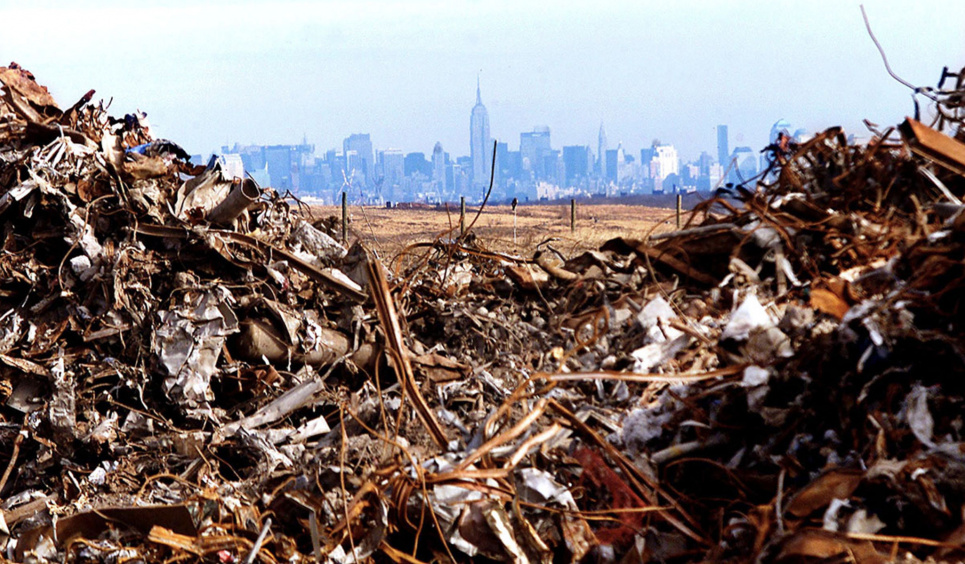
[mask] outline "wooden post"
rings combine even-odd
[[[682,200],[682,196],[678,193],[676,196],[676,226],[678,230],[681,229],[681,220]]]
[[[514,248],[516,247],[517,243],[517,213],[515,209],[513,209],[513,240]]]
[[[571,232],[575,232],[576,214],[576,204],[575,199],[571,199],[570,204],[570,224]]]
[[[459,223],[460,235],[461,237],[465,235],[465,223],[466,207],[465,196],[460,196],[460,216]]]
[[[341,235],[342,243],[347,245],[347,233],[348,215],[347,192],[343,191],[341,201]]]

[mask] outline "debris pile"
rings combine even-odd
[[[798,146],[783,140],[768,148],[771,169],[755,184],[735,187],[696,207],[684,229],[643,240],[616,239],[578,257],[561,256],[547,240],[530,259],[494,252],[477,238],[441,239],[412,246],[403,260],[385,264],[359,244],[347,250],[285,196],[224,174],[216,160],[196,168],[176,143],[153,138],[143,114],[114,119],[88,96],[62,111],[29,73],[13,64],[0,70],[0,217],[3,227],[0,293],[0,477],[2,554],[17,561],[382,561],[651,561],[953,560],[965,558],[965,354],[960,310],[965,289],[965,128],[965,69],[925,93],[936,102],[937,120],[929,126],[913,119],[855,146],[835,127]]]

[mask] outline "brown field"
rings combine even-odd
[[[675,226],[674,210],[626,205],[577,205],[576,230],[571,232],[569,224],[569,203],[559,205],[541,205],[519,206],[516,213],[517,227],[515,243],[513,235],[513,212],[509,206],[487,206],[472,229],[481,245],[490,250],[527,256],[532,254],[538,244],[552,238],[554,248],[568,256],[587,250],[599,248],[602,243],[614,237],[642,238],[649,234],[670,230]],[[351,206],[349,210],[350,224],[350,241],[359,238],[384,258],[393,259],[409,244],[434,241],[436,237],[448,237],[451,228],[453,234],[458,235],[459,215],[458,205],[448,211],[431,209],[388,209],[380,207]],[[318,218],[341,215],[338,206],[313,206],[312,213]],[[467,208],[466,219],[467,228],[476,215],[477,208]]]

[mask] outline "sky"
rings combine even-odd
[[[771,125],[780,118],[814,132],[838,124],[851,133],[866,135],[865,119],[887,127],[913,112],[911,91],[889,76],[860,16],[859,2],[844,0],[779,1],[613,0],[539,2],[527,0],[357,0],[351,1],[205,0],[68,2],[0,0],[0,65],[15,61],[34,73],[64,108],[93,88],[96,99],[113,100],[109,113],[119,116],[137,109],[147,112],[155,134],[176,141],[192,153],[216,153],[223,144],[296,144],[306,138],[320,152],[339,147],[350,133],[370,132],[375,149],[395,148],[430,153],[437,140],[454,156],[469,154],[469,120],[479,78],[493,137],[518,150],[519,134],[541,124],[550,126],[553,146],[588,145],[596,152],[599,127],[603,123],[611,149],[620,143],[634,155],[657,139],[675,145],[683,158],[694,159],[702,150],[717,156],[715,125],[728,124],[732,146],[764,147]],[[956,71],[965,65],[965,3],[960,0],[902,2],[865,0],[867,15],[895,73],[915,85],[935,86],[944,65]]]

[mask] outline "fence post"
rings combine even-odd
[[[676,226],[678,230],[681,229],[681,220],[682,200],[682,196],[678,193],[676,196]]]
[[[465,219],[466,209],[465,196],[460,196],[460,216],[459,223],[460,235],[461,237],[465,235]]]
[[[571,232],[575,232],[576,214],[576,204],[575,199],[570,199],[570,226]]]
[[[517,213],[514,205],[513,210],[513,244],[515,249],[517,243]]]
[[[341,195],[341,235],[342,243],[347,245],[347,233],[348,213],[347,196],[347,192],[343,191]]]

